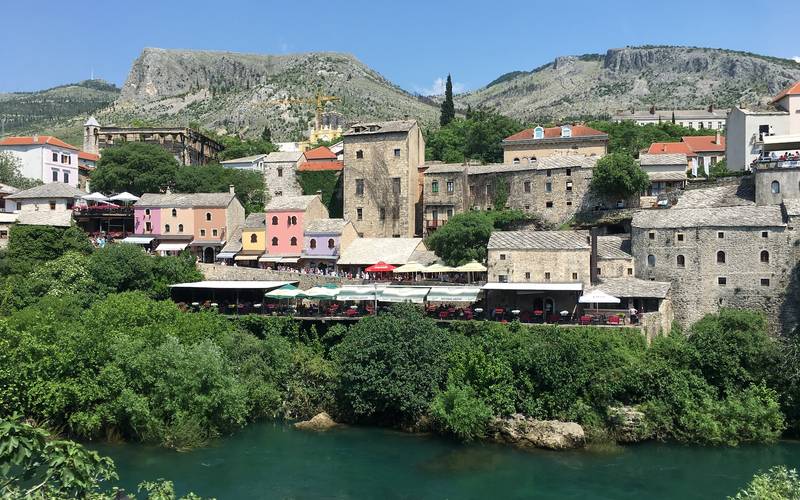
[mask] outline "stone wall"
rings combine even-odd
[[[468,184],[465,166],[462,171],[458,171],[424,174],[423,202],[424,206],[423,213],[423,230],[428,233],[442,225],[449,219],[448,210],[454,215],[465,212],[470,209],[468,202]],[[438,193],[433,191],[434,182],[438,183]],[[448,190],[448,182],[452,182],[452,192]],[[436,210],[436,218],[433,217]]]
[[[558,283],[583,282],[586,287],[589,283],[590,249],[581,250],[513,250],[505,249],[499,250],[489,249],[488,254],[488,281],[493,282],[500,281],[499,276],[506,276],[508,282],[520,283],[531,282],[538,283],[551,282]]]
[[[532,157],[541,158],[552,156],[581,155],[587,156],[592,155],[602,156],[606,154],[606,149],[607,141],[589,140],[583,140],[579,138],[573,138],[560,141],[538,140],[539,144],[533,144],[533,140],[518,144],[508,143],[503,145],[504,153],[504,163],[512,164],[516,158],[519,162],[523,162]]]
[[[631,277],[634,275],[634,271],[635,265],[633,257],[629,258],[623,259],[602,258],[598,259],[598,266],[599,272],[598,274],[600,278],[608,278]]]
[[[297,178],[297,170],[298,162],[294,161],[286,162],[263,162],[263,172],[266,189],[266,194],[268,198],[283,196],[299,196],[303,194],[302,190]]]
[[[248,280],[265,281],[299,281],[299,288],[306,289],[315,286],[321,286],[331,283],[339,285],[349,285],[362,284],[362,280],[350,280],[336,277],[320,275],[313,275],[267,269],[227,266],[197,263],[198,268],[207,280],[214,281],[244,281]]]
[[[757,169],[754,176],[755,190],[755,200],[757,205],[776,205],[781,203],[784,198],[800,198],[800,168],[773,168],[769,169]]]

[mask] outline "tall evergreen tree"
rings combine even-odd
[[[263,130],[261,135],[261,139],[268,142],[271,142],[271,131],[268,126],[265,126],[264,130]]]
[[[448,74],[445,91],[445,98],[441,105],[440,125],[444,126],[451,122],[455,117],[455,111],[453,97],[452,82],[450,74]]]

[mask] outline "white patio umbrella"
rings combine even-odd
[[[579,299],[579,303],[585,303],[596,304],[600,303],[609,304],[619,304],[621,301],[621,299],[610,295],[597,289],[584,293]]]
[[[456,271],[456,268],[437,263],[435,263],[426,267],[422,272],[429,273],[441,273],[452,272]]]
[[[85,200],[98,202],[103,201],[107,201],[110,199],[98,191],[90,194],[82,196],[81,198]]]
[[[425,271],[425,266],[417,262],[412,261],[396,268],[391,272],[396,273],[414,273],[421,272]]]
[[[472,283],[471,282],[472,274],[474,272],[486,272],[488,268],[474,260],[471,261],[458,267],[457,266],[456,271],[461,272],[466,272],[468,275],[468,282]]]
[[[138,201],[140,198],[128,192],[124,192],[113,196],[107,199],[112,201],[133,202]]]

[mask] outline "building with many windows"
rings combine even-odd
[[[328,218],[328,212],[321,200],[321,195],[304,195],[302,196],[285,196],[273,198],[265,208],[266,236],[266,254],[258,260],[264,264],[297,267],[304,247],[304,235],[306,226],[316,220]]]
[[[583,125],[563,125],[561,126],[544,128],[539,126],[521,131],[506,138],[502,141],[503,153],[503,163],[511,165],[527,164],[538,159],[554,156],[576,155],[591,156],[601,156],[607,154],[608,134]]]
[[[26,177],[42,181],[44,183],[61,183],[77,188],[79,180],[79,149],[55,137],[34,135],[32,136],[8,137],[0,140],[0,150],[10,153],[20,160],[21,166],[21,174]]]
[[[725,130],[728,112],[728,110],[718,110],[713,108],[713,106],[709,106],[706,110],[658,110],[652,107],[648,110],[641,111],[633,110],[626,112],[619,112],[611,117],[614,122],[632,121],[639,125],[657,124],[664,123],[674,123],[692,129]]]

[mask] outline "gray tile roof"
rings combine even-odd
[[[605,236],[598,236],[598,259],[632,259],[632,256],[630,252],[631,242],[629,235],[622,236],[614,235],[609,235]]]
[[[314,199],[318,198],[318,195],[303,195],[299,196],[277,196],[272,198],[266,207],[266,212],[282,210],[305,210]]]
[[[412,260],[411,256],[416,252],[425,249],[422,238],[356,238],[342,253],[338,261],[338,265],[371,265],[381,261],[397,266],[405,264]]]
[[[344,228],[348,222],[343,219],[336,219],[329,218],[325,219],[316,219],[305,224],[305,232],[312,233],[341,234]]]
[[[642,167],[657,165],[669,165],[682,166],[685,170],[688,164],[688,160],[686,155],[682,153],[668,154],[652,154],[642,153],[639,158],[639,162]]]
[[[47,183],[23,191],[19,191],[6,197],[8,199],[24,199],[47,198],[78,198],[87,194],[86,192],[67,184],[59,183]]]
[[[21,191],[17,188],[6,184],[0,183],[0,194],[13,194],[18,192]]]
[[[416,122],[415,120],[398,120],[394,121],[370,122],[363,122],[354,124],[342,135],[347,136],[355,136],[386,133],[407,132],[412,129]]]
[[[708,188],[694,189],[688,189],[681,194],[674,208],[699,208],[733,206],[755,206],[755,196],[753,183],[750,181],[746,182],[744,179],[739,184],[730,184]]]
[[[589,236],[589,231],[570,231],[496,231],[491,234],[487,248],[494,249],[522,250],[526,249],[537,250],[565,250],[590,249]]]
[[[134,206],[141,207],[187,208],[198,207],[218,207],[223,208],[228,206],[235,197],[235,194],[228,192],[220,193],[172,193],[168,194],[144,193]]]
[[[671,284],[668,282],[662,282],[643,280],[631,277],[624,277],[620,278],[604,278],[595,286],[589,290],[600,290],[610,295],[620,298],[632,297],[637,298],[658,298],[662,299],[666,297],[669,291]]]
[[[562,168],[594,168],[597,162],[600,157],[590,157],[578,155],[571,155],[567,156],[562,156],[541,158],[534,162],[528,163],[522,162],[516,165],[508,164],[471,165],[467,167],[469,175],[476,175],[503,172],[514,172],[532,170],[548,170]]]
[[[72,220],[72,212],[63,210],[44,210],[40,211],[21,211],[17,220],[17,224],[26,225],[66,227],[71,226]]]
[[[219,162],[224,165],[226,164],[247,163],[253,163],[258,161],[267,156],[266,154],[258,154],[255,155],[244,157],[227,160]]]
[[[242,226],[236,226],[233,230],[230,237],[224,246],[220,251],[220,253],[224,252],[237,253],[241,251],[243,247],[242,240]]]
[[[276,151],[268,154],[264,160],[265,162],[270,163],[278,163],[295,162],[299,161],[303,154],[302,152],[296,151],[290,151],[286,152],[282,151]]]
[[[788,216],[792,216],[792,217],[800,215],[800,199],[796,198],[790,199],[784,199],[783,202]]]
[[[264,229],[266,226],[266,217],[264,212],[257,213],[252,213],[247,216],[244,223],[244,228],[251,229]]]
[[[469,166],[462,164],[429,163],[431,164],[426,164],[427,168],[424,174],[426,175],[430,174],[451,173],[459,173],[464,172]]]
[[[687,180],[687,176],[686,173],[680,172],[647,172],[650,181],[678,181]]]
[[[749,227],[784,226],[781,208],[777,206],[735,206],[733,207],[722,207],[687,209],[659,209],[641,210],[634,215],[632,222],[633,227],[648,229],[671,228],[716,227]]]

